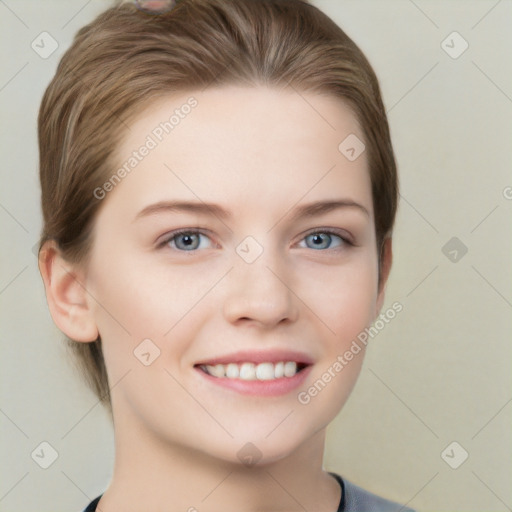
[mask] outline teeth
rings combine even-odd
[[[278,362],[275,366],[275,370],[274,368],[275,374],[275,378],[280,378],[284,376],[284,368],[285,364],[282,362]]]
[[[263,364],[259,364],[256,368],[256,377],[260,380],[270,380],[275,378],[275,374],[274,365],[271,363],[261,363]]]
[[[293,377],[297,372],[297,363],[293,361],[288,361],[284,362],[279,362],[275,364],[268,362],[261,363],[257,365],[249,362],[240,364],[230,363],[226,365],[222,364],[212,365],[202,365],[201,368],[211,375],[218,378],[226,378],[246,380],[271,380],[286,377]]]
[[[240,374],[240,370],[237,364],[231,363],[227,365],[226,370],[226,374],[225,372],[226,377],[231,378],[238,378]]]
[[[214,376],[218,377],[222,377],[225,375],[224,371],[224,367],[222,364],[218,364],[209,368],[211,368],[211,374]]]
[[[284,365],[284,373],[285,377],[291,377],[295,375],[297,370],[297,364],[294,362],[286,362]]]
[[[254,364],[252,363],[243,363],[240,368],[240,374],[239,378],[243,380],[255,380],[256,378],[256,368]]]

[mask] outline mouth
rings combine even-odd
[[[232,363],[211,365],[207,364],[198,364],[194,366],[213,378],[228,379],[247,381],[270,381],[280,379],[292,378],[305,369],[311,364],[295,361],[279,361],[277,362],[263,362],[258,364],[251,362]]]
[[[286,349],[275,349],[269,350],[243,350],[199,361],[194,365],[194,369],[202,381],[213,385],[211,389],[217,389],[237,394],[267,397],[274,397],[285,396],[295,390],[305,382],[311,372],[315,362],[307,353]]]

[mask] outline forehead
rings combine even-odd
[[[108,202],[119,202],[118,206],[128,208],[127,202],[120,199],[130,197],[130,209],[141,208],[150,202],[177,197],[223,203],[234,200],[241,209],[257,208],[270,212],[272,204],[289,205],[307,196],[308,201],[316,200],[316,196],[338,198],[345,195],[357,196],[371,212],[371,189],[365,151],[352,162],[340,150],[340,144],[349,137],[364,138],[356,117],[348,105],[340,99],[329,96],[261,86],[257,87],[226,86],[164,97],[156,100],[133,120],[127,133],[115,153],[116,165],[130,171],[108,198]]]

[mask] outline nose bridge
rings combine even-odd
[[[296,300],[289,287],[290,273],[282,254],[276,249],[257,247],[254,240],[249,239],[242,242],[238,247],[233,271],[230,272],[228,290],[223,309],[226,319],[232,323],[242,320],[251,321],[267,326],[276,325],[284,320],[295,321],[297,317],[297,307]]]

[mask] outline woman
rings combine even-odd
[[[212,511],[308,510],[318,512],[407,509],[371,494],[321,467],[326,428],[346,401],[360,372],[365,346],[360,337],[380,313],[392,260],[391,237],[398,196],[396,166],[377,78],[363,54],[344,32],[318,9],[301,0],[183,0],[169,10],[148,12],[128,3],[109,9],[78,33],[43,98],[39,118],[40,171],[44,220],[39,263],[53,320],[68,338],[91,386],[113,415],[116,450],[113,478],[107,490],[89,504],[85,511],[186,510]]]

